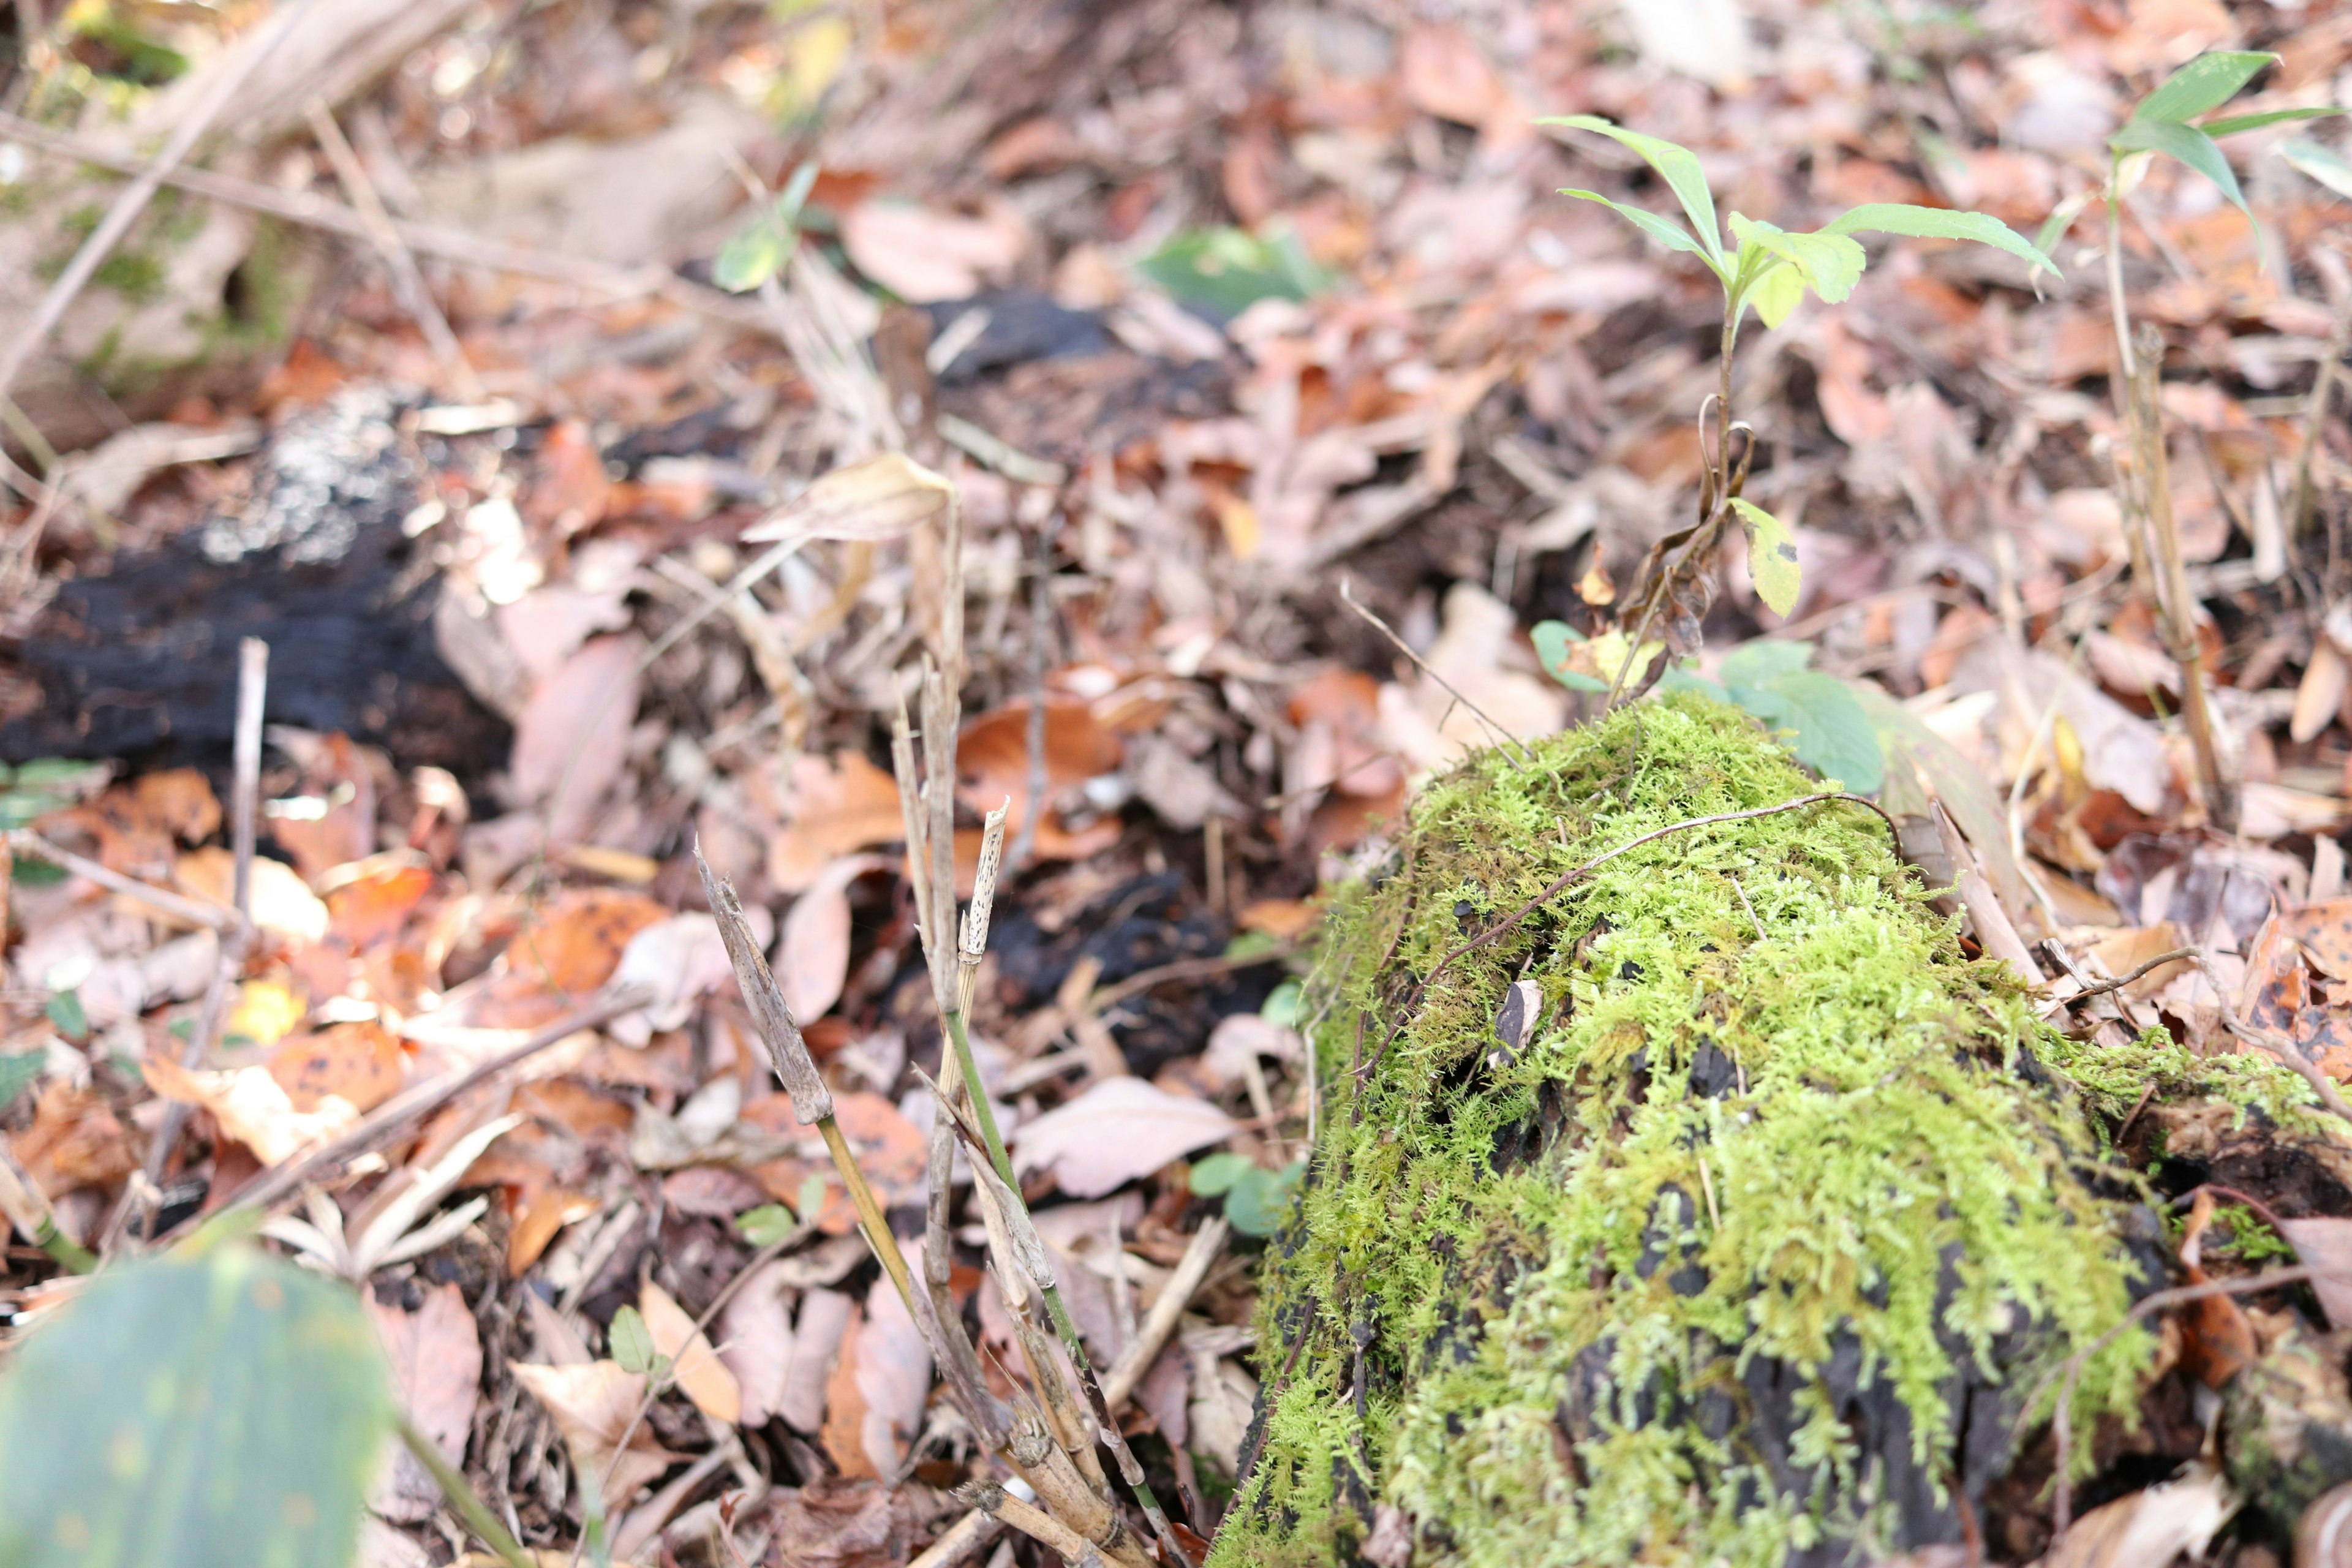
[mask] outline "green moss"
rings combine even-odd
[[[1338,894],[1315,1045],[1327,1092],[1325,1128],[1297,1223],[1265,1275],[1261,1341],[1266,1399],[1256,1463],[1216,1544],[1216,1564],[1338,1563],[1359,1547],[1380,1505],[1403,1511],[1423,1567],[1647,1563],[1769,1566],[1958,1537],[1952,1487],[1974,1493],[2008,1461],[2007,1433],[2051,1367],[2124,1316],[2137,1275],[2124,1239],[2132,1183],[2103,1156],[2081,1103],[2136,1100],[2165,1048],[2146,1040],[2105,1064],[2045,1028],[2006,971],[1967,960],[1869,810],[1836,803],[1671,834],[1609,861],[1484,949],[1440,963],[1573,867],[1669,823],[1785,802],[1815,787],[1749,720],[1700,697],[1653,701],[1538,746],[1533,768],[1488,752],[1426,790],[1390,864]],[[2075,1398],[2078,1432],[2096,1411],[2128,1409],[2149,1342],[2133,1331],[2090,1364]],[[1517,1059],[1492,1065],[1493,1023],[1507,987],[1524,975],[1540,985],[1544,1022]]]

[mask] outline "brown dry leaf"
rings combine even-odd
[[[581,1365],[548,1365],[517,1363],[510,1366],[517,1382],[548,1409],[583,1468],[605,1474],[604,1500],[608,1512],[621,1509],[641,1488],[662,1474],[678,1458],[660,1448],[650,1431],[640,1422],[625,1453],[617,1447],[645,1394],[646,1381],[643,1374],[628,1373],[613,1361],[602,1360]]]
[[[2110,976],[2125,975],[2158,955],[2189,946],[2178,926],[2169,921],[2160,921],[2154,924],[2137,927],[2092,945],[2088,950]],[[2154,996],[2175,979],[2194,970],[2192,962],[2184,958],[2168,963],[2148,973],[2125,988],[2124,994],[2136,1002]]]
[[[425,1289],[421,1306],[413,1312],[383,1305],[370,1296],[364,1300],[390,1366],[399,1405],[411,1420],[461,1468],[480,1393],[483,1353],[475,1321],[457,1284]],[[415,1458],[398,1449],[389,1475],[370,1498],[370,1507],[389,1517],[413,1521],[428,1517],[443,1500],[439,1488]]]
[[[2339,1329],[2352,1325],[2352,1219],[2324,1217],[2281,1219],[2278,1227],[2295,1250],[2299,1262],[2317,1272],[2311,1285],[2332,1326]]]
[[[2297,689],[2290,722],[2290,737],[2299,744],[2312,741],[2336,717],[2348,686],[2352,686],[2352,663],[2325,637],[2318,638],[2313,655]]]
[[[742,1417],[742,1399],[736,1377],[717,1356],[704,1334],[695,1327],[694,1320],[657,1285],[648,1279],[642,1287],[638,1306],[657,1352],[671,1359],[677,1384],[706,1416],[731,1426]]]
[[[535,530],[552,530],[558,536],[568,536],[593,525],[604,518],[613,488],[605,470],[604,458],[583,422],[569,418],[557,421],[547,432],[540,449],[540,472],[527,491],[519,510]]]
[[[852,926],[847,889],[856,879],[870,871],[887,869],[893,862],[880,856],[846,856],[828,866],[798,897],[784,920],[776,956],[775,977],[794,1016],[804,1023],[823,1016],[840,997],[846,979],[850,954]]]
[[[1080,1198],[1099,1197],[1190,1152],[1229,1138],[1239,1125],[1209,1102],[1170,1092],[1130,1075],[1099,1081],[1076,1099],[1023,1125],[1014,1135],[1015,1171],[1050,1170],[1063,1193]]]
[[[1045,858],[1081,858],[1117,843],[1123,826],[1110,816],[1073,832],[1053,802],[1086,781],[1116,771],[1124,752],[1118,736],[1101,723],[1088,702],[1076,699],[1049,695],[1045,701],[1045,766],[1048,806],[1036,826],[1034,852]],[[1028,700],[997,708],[969,721],[961,731],[957,752],[958,797],[971,810],[982,815],[1008,802],[1007,835],[1018,835],[1029,811]]]
[[[223,1135],[247,1146],[263,1164],[272,1166],[352,1127],[360,1114],[351,1102],[332,1094],[323,1096],[310,1110],[299,1110],[268,1067],[258,1065],[222,1071],[186,1069],[166,1056],[152,1055],[142,1059],[142,1069],[149,1087],[164,1099],[195,1106],[213,1113]]]
[[[373,1023],[351,1023],[281,1041],[267,1061],[268,1071],[284,1089],[296,1111],[315,1112],[328,1096],[339,1096],[358,1111],[369,1110],[398,1090],[405,1080],[406,1057],[397,1037]]]
[[[868,200],[851,208],[840,217],[843,245],[861,272],[908,300],[918,304],[971,298],[987,279],[1000,281],[1026,249],[1026,237],[1018,222],[1008,214],[985,219],[968,218],[899,201]]]
[[[2284,917],[2291,931],[2314,967],[2336,980],[2352,980],[2352,899],[2338,899],[2305,907]]]
[[[835,1122],[886,1210],[922,1200],[928,1149],[926,1137],[888,1099],[869,1091],[856,1090],[835,1095]],[[856,1226],[856,1213],[827,1160],[788,1157],[762,1163],[750,1173],[779,1201],[798,1205],[802,1184],[813,1172],[827,1177],[824,1202],[815,1221],[827,1235],[845,1235]],[[765,1095],[741,1108],[740,1120],[782,1138],[805,1142],[816,1136],[814,1129],[802,1125],[793,1116],[789,1097],[780,1092]]]
[[[740,1424],[747,1429],[758,1429],[781,1410],[795,1346],[785,1271],[779,1262],[770,1261],[738,1286],[718,1320],[719,1358],[733,1374],[740,1393]]]
[[[824,1421],[827,1388],[856,1307],[854,1299],[842,1291],[820,1288],[805,1291],[793,1324],[791,1351],[776,1405],[777,1413],[793,1429],[810,1436],[819,1433]]]
[[[354,952],[398,935],[419,905],[435,889],[436,879],[430,868],[392,856],[373,858],[359,874],[335,887],[326,897],[331,933],[343,939]]]
[[[803,1488],[789,1489],[772,1515],[774,1560],[799,1568],[903,1568],[914,1548],[913,1507],[905,1489],[843,1477],[821,1476]]]
[[[1507,93],[1490,65],[1470,36],[1458,26],[1424,24],[1412,27],[1400,43],[1399,84],[1407,101],[1433,117],[1471,126],[1483,125]]]
[[[375,773],[362,750],[341,732],[318,738],[282,729],[271,732],[299,762],[302,774],[293,795],[320,812],[314,816],[290,813],[273,817],[268,826],[271,837],[292,857],[305,881],[316,888],[332,869],[368,857],[375,848],[377,808]]]
[[[194,768],[180,768],[142,776],[131,786],[132,797],[140,816],[190,845],[209,837],[221,827],[222,813],[216,797],[203,773]]]
[[[956,492],[948,479],[898,452],[887,452],[829,471],[812,483],[802,494],[740,536],[745,542],[764,542],[793,538],[871,542],[891,540],[942,515]]]
[[[2238,1500],[2221,1472],[2202,1459],[2192,1462],[2179,1479],[2108,1502],[2076,1520],[2060,1546],[2041,1559],[2036,1568],[2160,1568],[2185,1553],[2200,1557],[2206,1544],[2235,1511]]]
[[[544,814],[551,840],[568,844],[589,836],[601,805],[624,774],[640,683],[637,663],[645,648],[642,640],[633,634],[592,639],[582,647],[558,673],[534,689],[516,723],[509,773],[516,796]]]
[[[895,1476],[913,1438],[919,1433],[931,1384],[931,1357],[922,1336],[887,1278],[875,1281],[861,1313],[854,1317],[841,1342],[840,1356],[827,1386],[827,1412],[821,1437],[824,1447],[845,1478]]]
[[[789,791],[782,807],[786,824],[772,842],[768,861],[769,878],[780,890],[797,893],[807,889],[829,864],[842,856],[901,838],[904,829],[898,791],[892,777],[858,752],[842,752],[831,760],[803,753],[793,759]]]
[[[1379,682],[1361,671],[1332,668],[1321,670],[1291,690],[1286,715],[1300,731],[1296,760],[1285,773],[1285,788],[1293,791],[1330,787],[1342,794],[1366,798],[1387,798],[1404,783],[1404,771],[1398,759],[1386,753],[1381,732]]]
[[[2213,1296],[2189,1303],[2180,1320],[2182,1330],[2181,1365],[2211,1389],[2220,1390],[2260,1355],[2252,1325],[2237,1301],[2227,1296]],[[2201,1267],[2201,1240],[2216,1209],[2214,1195],[2210,1189],[2199,1190],[2185,1228],[2179,1256],[2189,1284],[2206,1284],[2208,1277]]]
[[[557,896],[515,934],[504,953],[500,992],[509,988],[576,995],[594,991],[612,978],[628,944],[637,932],[667,918],[668,910],[645,895],[605,889],[572,889]]]
[[[328,934],[331,921],[328,907],[310,889],[293,868],[273,858],[257,856],[251,866],[249,891],[252,919],[257,925],[303,946],[318,942]],[[225,909],[232,907],[234,857],[228,847],[208,847],[190,851],[173,863],[173,880],[181,890]]]
[[[11,1152],[46,1194],[55,1198],[83,1185],[113,1183],[139,1167],[142,1152],[132,1144],[130,1133],[101,1094],[55,1079],[41,1091],[31,1127],[8,1138]]]
[[[1255,900],[1242,910],[1235,919],[1241,929],[1256,931],[1281,941],[1288,941],[1302,935],[1312,928],[1322,913],[1322,907],[1315,901],[1304,900],[1271,899]]]

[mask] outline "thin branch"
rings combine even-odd
[[[99,863],[54,845],[27,827],[8,830],[5,845],[15,854],[45,861],[116,893],[139,900],[182,922],[223,932],[236,930],[241,923],[233,910],[127,877]]]
[[[1374,612],[1352,597],[1350,581],[1343,575],[1339,587],[1339,596],[1349,607],[1380,631],[1381,635],[1429,678],[1469,710],[1495,734],[1502,744],[1517,752],[1526,766],[1535,766],[1534,754],[1515,736],[1438,672]]]
[[[2303,1077],[2326,1109],[2346,1121],[2352,1121],[2352,1104],[2348,1104],[2335,1080],[2318,1067],[2293,1038],[2247,1024],[2240,1018],[2210,962],[2200,951],[2191,956],[2213,993],[2227,1032],[2280,1058],[2284,1064]]]
[[[2093,984],[2072,994],[2056,999],[2056,1005],[2071,1005],[2125,988],[2165,964],[2197,956],[2198,950],[2192,947],[2172,950],[2147,961],[2122,976]]]

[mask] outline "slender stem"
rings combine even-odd
[[[992,1164],[1007,1186],[1017,1194],[1020,1190],[973,1058],[963,1015],[960,1010],[944,1013],[945,1024],[953,1047],[969,1100],[972,1108],[975,1123],[982,1138]]]
[[[99,1263],[96,1257],[57,1227],[53,1218],[45,1219],[34,1239],[35,1243],[68,1271],[85,1275],[94,1271]]]
[[[826,1116],[816,1123],[847,1190],[870,1246],[890,1277],[911,1317],[919,1322],[907,1264],[881,1209],[834,1117]]]
[[[1142,1469],[1120,1433],[1097,1375],[1057,1286],[1043,1286],[1041,1290],[1050,1317],[1076,1371],[1104,1445],[1109,1447],[1127,1483],[1169,1556],[1182,1568],[1192,1568],[1191,1560],[1174,1534],[1168,1517]]]
[[[2110,177],[2105,189],[2106,238],[2105,260],[2111,312],[2122,379],[2126,386],[2137,373],[2122,275],[2120,172],[2121,155],[2111,160]]]
[[[418,1428],[405,1413],[396,1415],[396,1429],[403,1444],[433,1478],[449,1504],[466,1524],[509,1568],[533,1568],[532,1561],[475,1490],[462,1472],[448,1460],[436,1442]]]

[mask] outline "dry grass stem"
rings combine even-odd
[[[1173,1333],[1181,1316],[1230,1238],[1230,1223],[1220,1215],[1205,1220],[1164,1285],[1132,1342],[1126,1347],[1104,1378],[1104,1398],[1114,1415],[1125,1405]]]

